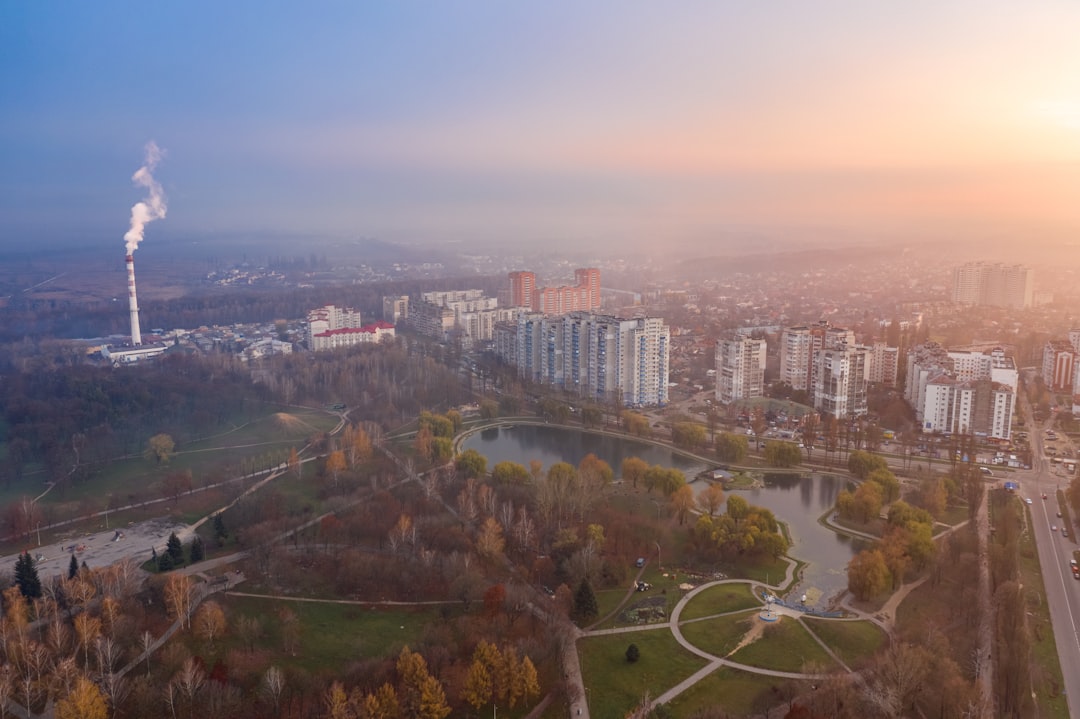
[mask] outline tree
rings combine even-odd
[[[726,515],[732,519],[737,523],[750,515],[750,504],[745,498],[737,494],[733,494],[728,498]]]
[[[66,697],[56,702],[54,709],[54,716],[58,719],[106,719],[108,715],[108,705],[104,695],[95,683],[83,676],[78,676],[73,687]]]
[[[194,597],[194,587],[189,577],[182,574],[172,574],[166,581],[164,588],[164,598],[169,616],[179,621],[181,628],[190,625],[190,614]]]
[[[205,551],[203,541],[199,535],[195,535],[190,547],[190,562],[194,564],[203,560],[205,556]]]
[[[854,494],[854,512],[859,521],[865,524],[879,515],[882,505],[882,492],[879,484],[867,481],[859,486]]]
[[[716,454],[721,461],[732,463],[739,463],[744,460],[748,452],[748,441],[745,435],[739,435],[727,432],[721,432],[715,440]]]
[[[504,461],[496,464],[492,470],[492,480],[497,484],[512,485],[520,485],[527,484],[530,480],[531,476],[528,470],[522,465],[518,463],[510,461]]]
[[[335,450],[328,455],[325,464],[325,471],[330,474],[336,486],[339,482],[340,475],[347,467],[345,455],[342,450]]]
[[[79,565],[78,560],[74,553],[73,553],[69,562],[68,575],[69,580],[73,579],[78,576],[79,570]]]
[[[465,478],[483,478],[487,472],[487,459],[475,449],[467,449],[458,456],[456,462],[456,470]]]
[[[639,481],[643,480],[649,466],[645,461],[637,457],[628,457],[621,463],[621,476],[624,482],[629,482],[632,486],[636,488]]]
[[[182,564],[184,560],[184,556],[183,547],[181,541],[175,532],[172,532],[167,540],[166,553],[172,558],[174,565]]]
[[[493,682],[487,667],[478,659],[474,659],[469,669],[461,694],[461,698],[475,709],[477,709],[491,701],[493,694]]]
[[[640,651],[637,645],[632,643],[628,647],[625,653],[626,660],[631,663],[637,662],[640,657]]]
[[[900,495],[900,485],[899,481],[893,473],[887,468],[878,468],[870,471],[866,476],[866,481],[875,483],[881,487],[883,502],[892,502],[897,500]]]
[[[150,438],[144,451],[144,457],[147,459],[153,459],[158,464],[167,464],[174,454],[175,444],[173,439],[170,435],[163,433],[159,433]]]
[[[577,590],[574,595],[574,602],[573,609],[575,619],[584,622],[589,621],[597,617],[599,611],[596,597],[593,589],[587,578],[583,578]]]
[[[223,520],[221,513],[215,514],[213,520],[213,526],[215,538],[220,546],[229,535],[228,531]]]
[[[492,400],[484,400],[480,402],[480,416],[484,419],[492,419],[498,417],[499,404]]]
[[[287,462],[288,469],[300,480],[302,473],[302,463],[300,459],[298,451],[295,447],[291,447],[290,450]]]
[[[194,621],[194,628],[197,636],[206,641],[213,647],[215,639],[223,633],[226,627],[226,620],[224,612],[220,605],[213,601],[206,601],[201,605],[196,613]]]
[[[784,468],[798,465],[801,460],[801,454],[796,444],[786,441],[775,441],[771,440],[766,442],[764,453],[765,460],[770,466]]]
[[[396,667],[402,686],[400,701],[403,716],[419,719],[443,719],[452,711],[446,702],[445,692],[438,680],[429,673],[424,659],[420,654],[411,652],[406,645],[399,656]]]
[[[695,505],[695,500],[693,488],[688,485],[684,484],[675,491],[671,496],[672,505],[679,520],[680,525],[683,525],[687,516],[693,509]]]
[[[506,592],[505,585],[501,584],[491,585],[484,593],[483,598],[484,612],[489,618],[493,618],[499,615],[503,609],[506,596]]]
[[[706,442],[706,431],[705,427],[695,422],[688,422],[676,422],[672,427],[672,441],[677,446],[690,449],[696,449],[704,446]]]
[[[505,540],[503,536],[503,530],[499,522],[492,517],[487,517],[482,525],[476,541],[476,547],[478,554],[487,559],[495,559],[505,550]]]
[[[883,554],[878,550],[863,550],[850,561],[847,568],[848,576],[848,588],[857,599],[864,601],[871,599],[886,590],[890,585],[890,574]]]
[[[161,490],[164,497],[171,498],[175,501],[183,494],[192,490],[192,474],[190,470],[177,471],[169,472],[163,480]]]
[[[42,587],[34,559],[25,551],[17,557],[14,568],[15,583],[23,597],[30,599],[35,599],[42,596]]]
[[[712,518],[724,503],[724,492],[722,486],[717,483],[712,483],[697,497],[698,506]]]

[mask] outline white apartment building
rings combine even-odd
[[[854,331],[830,326],[827,322],[823,321],[813,325],[784,328],[781,334],[780,345],[780,380],[791,385],[793,389],[812,392],[815,385],[815,358],[818,351],[825,348],[834,349],[854,346]]]
[[[887,346],[885,342],[877,342],[868,348],[868,358],[867,381],[888,386],[895,386],[898,373],[899,361],[899,348]]]
[[[867,384],[866,373],[869,352],[866,348],[851,346],[848,347],[828,348],[817,351],[815,359],[815,382],[813,394],[814,407],[822,412],[830,414],[839,419],[856,417],[867,414]]]
[[[986,380],[976,380],[962,381],[946,375],[942,375],[928,383],[922,415],[922,427],[924,431],[943,433],[971,434],[1001,439],[1009,439],[1011,435],[1011,420],[1014,407],[1015,395],[1011,388]]]
[[[459,333],[461,342],[467,346],[477,342],[484,342],[493,340],[495,324],[510,320],[517,315],[517,311],[499,307],[497,298],[487,297],[478,289],[458,291],[443,291],[422,293],[420,301],[411,308],[410,323],[420,332],[444,341],[450,340],[454,332]]]
[[[973,352],[949,352],[935,343],[927,343],[909,350],[905,398],[913,407],[923,431],[968,433],[1002,439],[1010,439],[1018,375],[1014,360],[997,347],[989,353]]]
[[[982,305],[1015,308],[1026,308],[1032,306],[1033,288],[1033,271],[1029,268],[1018,265],[1007,265],[996,263],[973,262],[955,268],[953,272],[953,303],[965,305]]]
[[[383,303],[383,320],[395,324],[408,320],[409,297],[406,295],[398,296],[384,296],[382,301]]]
[[[629,406],[650,406],[666,403],[669,371],[670,331],[660,318],[621,318],[584,312],[574,312],[564,316],[552,317],[536,313],[521,313],[514,329],[503,323],[496,331],[495,348],[503,361],[516,363],[519,375],[535,382],[562,387],[577,394],[604,403],[618,400]]]
[[[315,352],[330,350],[362,344],[378,343],[387,338],[393,338],[395,334],[395,327],[388,323],[379,321],[369,325],[357,328],[349,327],[327,330],[312,336],[310,349]]]
[[[352,308],[340,307],[331,304],[309,311],[307,317],[308,328],[307,337],[307,348],[314,350],[313,336],[329,331],[345,328],[360,328],[362,325],[360,312]]]
[[[715,397],[718,402],[726,404],[754,397],[763,396],[767,346],[765,339],[755,339],[740,335],[734,338],[718,340],[716,346],[716,383]]]

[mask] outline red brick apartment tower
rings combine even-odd
[[[510,304],[514,307],[527,307],[535,311],[534,300],[534,294],[536,287],[536,276],[534,272],[526,271],[518,271],[509,273],[510,289]]]
[[[577,288],[583,289],[585,298],[581,309],[589,311],[599,309],[601,305],[601,299],[600,270],[595,268],[575,269],[575,277]]]

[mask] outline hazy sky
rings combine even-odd
[[[643,245],[728,238],[750,228],[839,228],[867,237],[931,232],[1006,233],[1025,239],[1050,228],[1080,230],[1080,2],[969,0],[730,2],[339,2],[110,2],[7,2],[0,5],[0,244],[59,241],[122,245],[131,206],[145,194],[130,182],[150,139],[167,151],[156,173],[169,198],[169,216],[147,228],[146,243],[183,237],[266,231],[338,237],[375,236],[393,240],[561,241]]]

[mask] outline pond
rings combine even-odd
[[[792,542],[789,555],[806,563],[801,582],[787,595],[797,597],[807,593],[807,603],[820,606],[846,588],[846,564],[864,546],[862,542],[834,532],[818,523],[818,518],[835,505],[836,497],[846,484],[844,479],[830,475],[769,473],[764,475],[764,487],[737,491],[751,503],[768,508],[787,525]],[[592,453],[607,462],[618,475],[622,460],[635,455],[648,463],[677,468],[684,472],[689,480],[710,466],[686,457],[668,448],[634,440],[554,426],[526,424],[485,430],[471,435],[462,442],[462,449],[475,449],[486,457],[490,467],[501,461],[513,461],[527,466],[531,460],[540,460],[546,468],[559,461],[566,461],[576,466],[586,454]],[[706,482],[694,483],[697,492],[705,488]]]

